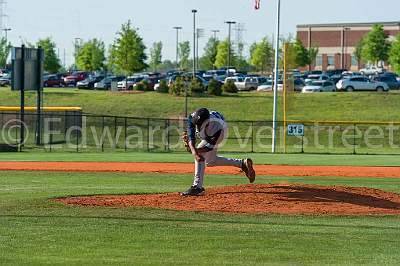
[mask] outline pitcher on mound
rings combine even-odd
[[[253,161],[250,159],[237,159],[225,158],[217,155],[218,145],[226,138],[227,132],[227,124],[223,116],[219,112],[211,111],[205,108],[201,108],[188,117],[188,127],[182,138],[188,151],[194,156],[195,162],[195,174],[193,184],[187,191],[181,193],[182,196],[200,196],[205,194],[205,190],[203,186],[205,170],[206,167],[223,166],[231,166],[241,169],[245,174],[251,183],[255,183],[256,175],[253,165]],[[196,139],[199,138],[200,142],[196,147]]]

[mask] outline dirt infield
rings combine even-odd
[[[163,173],[192,174],[194,170],[194,165],[190,163],[124,163],[102,162],[0,162],[0,171],[51,171],[74,172],[115,172],[138,173]],[[323,176],[346,177],[364,177],[387,178],[400,178],[400,167],[364,167],[342,166],[296,166],[274,165],[257,165],[255,168],[258,175],[263,176]],[[232,175],[239,174],[239,170],[229,167],[216,167],[207,169],[207,174],[225,174]]]
[[[292,185],[256,185],[236,186],[215,188],[207,190],[206,195],[201,197],[182,197],[177,193],[146,195],[106,196],[77,197],[58,199],[57,201],[70,205],[91,206],[128,207],[146,207],[185,211],[210,212],[237,213],[250,213],[254,214],[263,213],[286,214],[349,215],[400,215],[400,195],[369,188],[353,188],[336,186],[331,187],[308,185]]]

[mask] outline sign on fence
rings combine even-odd
[[[30,90],[39,91],[42,85],[43,66],[44,54],[43,49],[13,47],[12,52],[12,76],[11,80],[12,90],[19,90],[23,87],[24,90]]]
[[[288,136],[304,136],[304,125],[300,124],[289,124],[288,127],[287,132]]]

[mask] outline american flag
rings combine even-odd
[[[255,8],[256,10],[260,9],[260,4],[261,0],[255,0]]]

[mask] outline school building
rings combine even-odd
[[[302,42],[305,47],[308,48],[315,46],[319,48],[319,52],[315,61],[310,70],[346,69],[356,71],[363,67],[354,55],[355,49],[361,38],[371,31],[372,27],[377,24],[383,25],[385,32],[389,35],[389,39],[393,39],[396,35],[400,33],[400,21],[395,22],[385,22],[363,23],[348,23],[326,24],[313,24],[297,25],[297,36]]]

